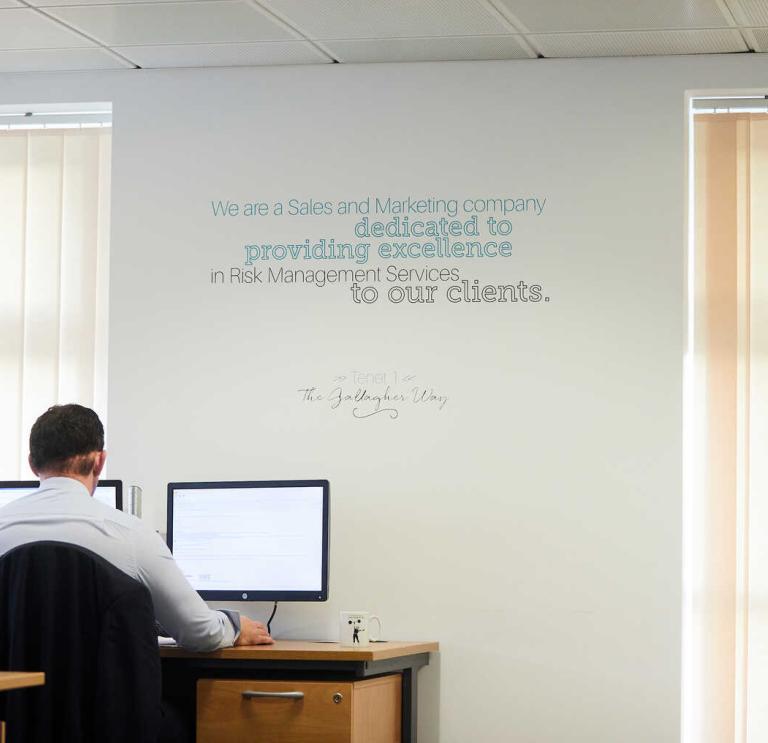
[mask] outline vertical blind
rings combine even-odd
[[[689,644],[685,673],[688,686],[684,706],[685,740],[700,743],[761,743],[768,740],[768,567],[768,289],[768,114],[697,114],[694,125],[694,227],[692,415],[688,432],[692,448],[689,478],[688,534]]]
[[[28,432],[36,417],[52,404],[75,402],[95,408],[103,420],[106,410],[108,299],[111,133],[108,129],[0,131],[0,479],[31,478],[26,460]]]

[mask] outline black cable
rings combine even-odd
[[[272,619],[273,621],[277,608],[278,604],[277,600],[276,602],[275,600],[273,609],[267,623],[267,629],[269,634],[271,635],[271,627]]]

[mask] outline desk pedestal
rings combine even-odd
[[[241,725],[248,725],[260,708],[250,702],[267,702],[278,718],[293,720],[294,727],[300,731],[336,725],[348,719],[352,721],[349,736],[341,735],[331,740],[355,743],[390,743],[387,738],[374,736],[385,730],[392,715],[392,699],[399,697],[399,727],[393,740],[405,743],[416,743],[417,670],[429,662],[429,653],[438,651],[438,643],[393,642],[373,644],[363,649],[346,648],[334,643],[278,641],[272,646],[230,648],[206,654],[190,653],[179,648],[161,647],[164,695],[183,707],[186,717],[196,720],[201,743],[207,740],[226,741],[224,737],[204,737],[222,721],[235,719],[233,728],[240,731],[241,737],[232,740],[243,740]],[[304,693],[303,702],[293,698],[242,697],[243,691],[298,691]],[[297,712],[310,709],[308,691],[319,701],[320,717],[310,724]],[[373,737],[356,739],[353,732],[366,729],[377,731]],[[275,687],[251,688],[255,682],[275,683]],[[306,689],[293,688],[298,682],[308,682]],[[359,683],[373,679],[384,679],[377,684]],[[335,693],[343,695],[339,702],[332,701]],[[294,739],[268,738],[287,743]],[[331,688],[345,683],[344,690]],[[304,737],[304,741],[315,743],[315,739]],[[236,685],[222,685],[225,680]],[[237,716],[231,713],[237,707]]]

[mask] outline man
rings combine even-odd
[[[81,546],[101,556],[127,574],[147,586],[152,596],[156,617],[164,629],[181,645],[193,651],[209,651],[234,645],[269,644],[273,642],[264,625],[230,610],[212,612],[187,582],[166,546],[157,534],[140,520],[101,503],[92,497],[105,463],[104,428],[95,412],[77,404],[51,407],[37,419],[31,430],[29,464],[41,481],[40,489],[0,509],[0,555],[19,545],[42,540],[60,541]]]

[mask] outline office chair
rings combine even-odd
[[[0,694],[0,719],[6,720],[8,743],[155,743],[159,734],[161,713],[160,665],[151,598],[147,588],[92,552],[74,545],[57,542],[35,542],[15,548],[0,557],[0,669],[45,671],[45,686]]]

